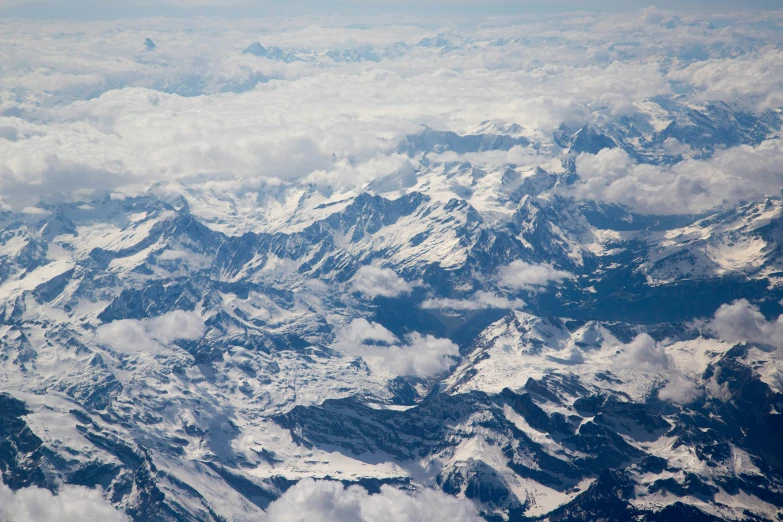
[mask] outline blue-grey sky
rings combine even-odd
[[[653,5],[666,9],[692,11],[738,9],[779,9],[783,6],[780,0],[659,0],[652,2],[648,0],[458,0],[396,0],[299,0],[283,1],[261,0],[157,0],[138,1],[120,0],[0,0],[0,16],[16,16],[30,18],[81,19],[105,19],[154,16],[185,17],[190,16],[254,17],[308,15],[406,15],[439,18],[474,16],[531,14],[581,10],[614,12],[633,10]]]

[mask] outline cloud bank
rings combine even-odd
[[[671,123],[653,101],[677,96],[695,108],[717,101],[750,111],[778,111],[783,104],[783,35],[774,27],[783,20],[782,12],[689,15],[659,10],[608,14],[589,13],[541,15],[535,18],[511,17],[443,27],[399,22],[357,25],[346,19],[227,20],[163,19],[86,22],[0,20],[0,59],[5,70],[0,83],[0,188],[5,206],[34,207],[39,200],[84,199],[106,192],[136,193],[156,184],[178,192],[206,190],[251,216],[268,202],[265,195],[279,187],[314,187],[326,197],[363,189],[396,192],[401,183],[375,182],[397,176],[406,188],[450,154],[484,169],[500,162],[519,168],[561,164],[565,153],[552,137],[561,123],[575,130],[586,124],[602,127],[633,121],[635,128],[649,134]],[[698,212],[779,191],[782,148],[775,132],[750,144],[720,147],[711,158],[696,159],[683,144],[668,139],[657,152],[683,161],[646,165],[619,149],[585,152],[575,160],[580,181],[568,195],[620,203],[642,213]],[[507,150],[447,150],[441,159],[402,154],[398,145],[425,126],[462,135],[518,133],[534,145]],[[280,51],[285,59],[241,53],[252,42]],[[451,196],[469,197],[456,183]],[[142,44],[147,37],[156,43],[152,51]]]
[[[706,327],[707,332],[711,333],[720,339],[730,343],[740,343],[744,342],[755,343],[772,346],[778,349],[783,349],[783,314],[775,320],[767,321],[757,306],[750,304],[745,298],[729,304],[722,305],[716,312],[713,318],[707,322]]]

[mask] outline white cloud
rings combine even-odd
[[[455,363],[455,359],[460,353],[457,345],[447,339],[437,338],[431,335],[422,335],[415,332],[406,336],[404,345],[396,347],[391,347],[391,351],[385,351],[381,348],[376,348],[368,353],[369,357],[380,357],[388,366],[391,371],[400,375],[409,375],[421,377],[429,377],[443,372]]]
[[[421,164],[395,152],[398,141],[425,125],[466,134],[486,127],[485,122],[518,123],[525,135],[537,141],[537,147],[463,154],[461,160],[534,165],[559,159],[550,134],[563,121],[572,128],[627,116],[648,117],[633,103],[672,92],[671,81],[695,87],[694,99],[752,100],[760,108],[782,105],[783,53],[774,45],[781,40],[774,30],[760,26],[758,14],[732,13],[732,25],[714,30],[694,22],[667,29],[672,14],[651,9],[632,13],[541,16],[535,19],[499,18],[484,26],[437,27],[398,23],[358,29],[339,19],[239,20],[154,20],[111,22],[0,21],[0,56],[5,70],[0,82],[0,135],[7,137],[0,148],[0,191],[17,210],[45,198],[98,190],[119,194],[138,192],[157,182],[177,182],[234,195],[262,191],[262,182],[314,185],[324,193],[349,191],[390,176],[395,181],[376,185],[377,190],[397,191],[415,183]],[[752,198],[780,187],[778,146],[768,145],[721,152],[708,163],[688,161],[669,169],[627,164],[618,157],[620,171],[601,171],[611,158],[580,158],[580,174],[590,182],[578,186],[577,195],[628,204],[639,211],[697,212],[718,204]],[[410,47],[377,62],[341,63],[325,56],[329,50],[368,49],[381,54],[401,40]],[[285,64],[240,53],[253,41],[298,52],[307,59]],[[446,30],[457,33],[453,40],[468,44],[446,51],[416,46],[420,40]],[[158,44],[154,54],[139,50],[148,35]],[[684,56],[694,48],[704,49],[708,58],[695,61]],[[670,142],[663,147],[672,155],[686,149]],[[748,43],[751,32],[755,41],[769,41],[769,47]],[[727,19],[705,14],[704,21]]]
[[[642,9],[642,19],[644,23],[649,24],[657,24],[662,22],[666,17],[666,13],[655,6],[650,6]]]
[[[382,486],[380,492],[372,495],[358,485],[345,488],[340,482],[305,479],[299,482],[268,507],[266,521],[271,522],[299,522],[303,520],[317,520],[321,522],[375,522],[396,521],[419,522],[480,522],[474,506],[468,501],[450,496],[442,492],[427,488],[417,492],[404,492],[387,485]]]
[[[48,210],[37,207],[31,206],[27,206],[22,208],[21,212],[25,214],[38,215],[48,215],[52,213]]]
[[[337,336],[332,348],[348,355],[361,357],[378,370],[396,375],[428,377],[442,373],[452,366],[459,353],[458,346],[449,340],[414,332],[406,336],[404,344],[391,332],[379,324],[359,317],[337,332]]]
[[[157,317],[145,320],[147,329],[154,338],[164,343],[168,343],[177,339],[196,340],[204,336],[205,324],[203,320],[197,313],[178,310],[176,310]]]
[[[357,272],[354,278],[353,285],[354,289],[371,298],[378,296],[389,297],[397,297],[401,295],[412,291],[413,286],[398,275],[391,269],[367,265],[361,267]]]
[[[415,184],[415,174],[413,165],[408,157],[400,154],[389,154],[385,152],[380,152],[374,157],[370,158],[366,161],[357,165],[348,158],[344,158],[330,165],[328,170],[316,170],[305,178],[305,182],[332,189],[337,188],[346,188],[365,185],[379,179],[389,176],[406,182],[406,186]],[[398,185],[390,188],[405,188]]]
[[[702,396],[704,392],[698,386],[695,382],[676,373],[671,376],[666,384],[658,392],[659,399],[677,404],[687,405],[693,402]]]
[[[365,341],[371,341],[389,344],[396,342],[397,338],[394,334],[378,323],[368,321],[363,318],[353,319],[346,327],[344,327],[340,330],[338,336],[339,342],[356,344],[360,344]]]
[[[566,279],[574,278],[574,275],[569,272],[554,268],[552,265],[544,263],[540,264],[532,264],[518,260],[498,269],[498,283],[502,286],[514,289],[521,289],[530,290],[543,287],[552,282],[560,283]]]
[[[716,312],[714,316],[705,326],[707,331],[715,335],[720,339],[730,343],[739,343],[743,342],[758,343],[783,348],[783,314],[775,320],[767,321],[757,306],[750,304],[745,298],[729,304],[722,305]]]
[[[203,319],[197,313],[176,310],[157,317],[139,320],[128,319],[115,321],[99,326],[96,330],[96,338],[99,342],[109,345],[120,352],[131,353],[143,352],[150,353],[159,353],[163,351],[165,346],[177,339],[195,340],[204,336],[205,326]]]
[[[303,286],[308,290],[318,293],[327,293],[329,290],[329,285],[324,281],[317,279],[309,279],[304,282]]]
[[[410,178],[414,168],[407,158],[393,154],[398,140],[426,124],[465,133],[486,120],[512,119],[528,129],[546,133],[563,121],[578,126],[591,117],[587,104],[598,101],[611,112],[625,109],[632,100],[670,92],[665,76],[654,62],[634,60],[597,61],[575,46],[549,45],[545,49],[513,43],[500,46],[467,46],[449,53],[415,47],[417,42],[438,32],[413,24],[398,24],[361,30],[324,20],[254,21],[162,20],[122,21],[122,30],[109,23],[3,22],[0,53],[4,66],[0,92],[25,93],[0,98],[0,117],[4,135],[16,137],[0,150],[0,191],[34,197],[79,189],[132,190],[158,181],[215,179],[244,180],[263,178],[302,180],[332,189],[362,185],[392,173]],[[379,52],[401,40],[412,47],[400,56],[392,55],[378,63],[337,63],[318,54],[328,50],[371,48]],[[311,59],[286,64],[241,54],[241,49],[260,38],[261,44],[299,50]],[[548,35],[561,21],[549,24],[462,30],[468,38],[494,40],[533,30]],[[148,35],[158,44],[154,54],[138,50]],[[596,40],[583,31],[578,38]]]
[[[783,183],[783,171],[779,168],[783,158],[783,140],[777,138],[767,140],[756,146],[740,146],[718,151],[710,158],[704,160],[688,159],[670,167],[634,163],[625,151],[618,148],[604,149],[595,154],[580,154],[576,161],[576,167],[581,181],[566,192],[582,199],[596,199],[625,205],[641,213],[675,214],[680,213],[700,213],[724,205],[732,205],[744,201],[756,200],[768,194],[778,194]]]
[[[688,145],[681,143],[675,138],[670,137],[663,141],[663,146],[667,153],[672,156],[682,155],[686,154],[691,151],[690,147]]]
[[[638,335],[629,343],[621,348],[623,352],[615,359],[615,364],[618,368],[635,371],[652,372],[659,372],[667,370],[670,365],[670,358],[666,353],[664,343],[656,342],[649,334],[643,333]]]
[[[117,320],[110,323],[99,326],[96,330],[96,339],[100,342],[111,346],[118,351],[128,353],[142,352],[157,353],[161,352],[163,348],[150,334],[146,329],[142,321],[132,320]]]
[[[48,490],[33,486],[13,491],[0,480],[0,520],[7,522],[83,522],[89,520],[99,520],[103,522],[129,522],[130,518],[116,509],[106,500],[102,496],[100,490],[77,486],[63,485],[55,496]]]
[[[501,309],[522,309],[526,304],[520,299],[510,299],[485,291],[477,291],[468,299],[440,298],[430,298],[421,303],[421,308],[428,309],[461,310],[477,310],[494,308]]]
[[[722,57],[696,62],[682,68],[675,68],[667,74],[668,78],[694,85],[698,88],[702,99],[721,100],[731,102],[743,102],[762,110],[774,107],[780,107],[783,101],[783,51],[770,46],[741,56],[728,58]]]
[[[771,355],[773,360],[777,359],[783,351],[783,314],[775,319],[767,320],[757,306],[744,299],[720,306],[711,319],[695,321],[695,325],[705,334],[731,345],[738,343],[748,343],[762,345],[767,358]],[[671,366],[672,359],[665,357],[660,343],[653,344],[649,339],[638,345],[632,354],[623,354],[622,363],[623,367],[631,368],[635,365],[653,370],[657,368],[671,370],[667,375],[668,382],[659,391],[658,398],[680,404],[689,404],[701,397],[705,393],[692,378],[680,373]],[[780,371],[773,365],[758,368],[761,379],[772,386],[780,387]],[[707,348],[696,348],[700,351],[714,350],[716,346],[707,344]],[[702,338],[692,341],[697,347],[700,342],[711,342]],[[704,369],[697,364],[698,371]],[[767,347],[775,348],[772,352]]]

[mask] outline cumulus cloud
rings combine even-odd
[[[123,513],[115,509],[101,494],[100,490],[78,486],[66,485],[62,486],[57,494],[53,494],[48,490],[33,486],[13,491],[0,480],[0,520],[7,522],[83,522],[87,520],[99,520],[103,522],[129,522],[130,518]]]
[[[677,358],[666,353],[667,342],[657,342],[647,333],[637,335],[629,344],[618,346],[620,353],[615,359],[613,365],[619,370],[637,371],[661,374],[667,381],[658,391],[658,399],[684,405],[692,403],[702,397],[705,391],[693,377],[685,373],[676,363]],[[783,314],[775,319],[767,320],[758,307],[742,299],[721,306],[710,319],[696,321],[695,324],[702,332],[732,345],[736,343],[750,343],[775,348],[778,354],[783,348]],[[778,378],[776,372],[763,376],[771,382]],[[764,350],[770,352],[769,347]]]
[[[511,299],[486,291],[476,291],[474,295],[467,299],[441,298],[429,298],[422,302],[421,308],[428,309],[455,310],[478,310],[495,308],[500,309],[519,309],[524,307],[525,303],[520,299]]]
[[[150,334],[145,327],[142,321],[132,320],[118,320],[101,326],[96,329],[96,338],[98,341],[111,346],[118,351],[128,353],[141,352],[158,353],[162,351],[162,347]]]
[[[351,486],[346,488],[339,482],[304,479],[292,487],[277,500],[270,504],[266,518],[267,522],[298,522],[302,520],[317,520],[321,522],[378,522],[395,520],[413,522],[480,522],[474,506],[468,501],[450,496],[440,491],[427,488],[417,492],[404,492],[387,485],[382,486],[378,494],[370,494],[361,486]]]
[[[663,141],[663,146],[667,153],[672,156],[682,155],[686,154],[691,151],[689,146],[680,142],[675,138],[670,137]]]
[[[740,299],[728,304],[723,304],[710,319],[696,321],[696,326],[700,328],[703,334],[707,334],[731,345],[738,343],[749,343],[763,346],[765,351],[769,352],[775,349],[779,354],[783,349],[783,315],[769,320],[762,314],[758,306],[752,304],[745,299]],[[672,371],[665,386],[660,389],[658,395],[660,399],[680,404],[689,404],[701,397],[704,393],[697,383],[680,373]],[[643,349],[637,349],[634,353],[643,355],[636,358],[630,358],[627,362],[637,365],[637,358],[649,367],[667,367],[659,345],[654,346],[647,340]],[[780,380],[778,373],[775,369],[763,377],[768,382],[776,382]]]
[[[353,280],[353,288],[369,298],[380,296],[387,297],[397,297],[401,295],[412,291],[413,286],[398,275],[391,269],[367,265],[361,267],[357,272]]]
[[[359,317],[339,330],[332,348],[345,354],[363,358],[371,365],[382,371],[387,371],[395,375],[428,377],[442,373],[452,366],[459,354],[458,346],[449,340],[415,332],[406,336],[403,343],[394,334],[379,324]]]
[[[566,279],[574,278],[574,275],[569,272],[554,268],[552,265],[544,263],[540,264],[533,264],[518,260],[506,266],[502,267],[498,270],[498,283],[502,286],[513,289],[520,289],[529,290],[540,289],[552,282],[560,283]]]
[[[378,342],[389,344],[396,342],[397,338],[394,334],[378,323],[368,321],[362,317],[354,320],[340,330],[338,336],[339,342],[358,344],[369,341]]]
[[[307,176],[304,182],[332,189],[337,188],[350,188],[369,184],[377,180],[370,187],[381,192],[390,191],[415,185],[416,177],[414,166],[408,157],[400,154],[379,153],[361,164],[356,164],[348,158],[344,158],[330,165],[328,170],[316,170]]]
[[[670,360],[665,350],[665,346],[661,343],[655,341],[649,334],[644,333],[637,335],[629,344],[622,346],[622,352],[616,359],[615,364],[618,368],[629,370],[651,372],[660,372],[668,369],[670,365]]]
[[[777,138],[766,140],[756,146],[740,146],[718,151],[708,159],[688,159],[671,166],[661,166],[636,163],[620,148],[604,149],[595,154],[581,153],[576,160],[576,169],[581,181],[567,192],[581,199],[595,199],[625,205],[641,213],[671,214],[700,213],[725,205],[758,199],[768,194],[778,194],[783,183],[783,171],[779,168],[783,159],[783,141]],[[669,150],[680,152],[684,150],[674,143],[668,142]]]
[[[695,382],[686,378],[679,374],[673,374],[662,388],[658,392],[659,399],[677,404],[686,405],[691,403],[701,397],[704,393]]]
[[[666,75],[671,79],[693,85],[698,88],[701,99],[721,100],[731,102],[739,102],[749,104],[757,109],[763,110],[773,107],[780,107],[783,101],[783,51],[770,46],[744,55],[730,58],[724,57],[695,62],[682,68],[675,68]]]
[[[194,340],[201,338],[204,334],[205,324],[203,320],[197,313],[177,310],[153,318],[138,320],[127,319],[119,320],[99,326],[96,330],[96,339],[100,342],[108,345],[121,352],[130,353],[161,353],[166,345],[177,339]]]
[[[722,305],[716,312],[713,318],[706,323],[706,330],[720,339],[730,343],[750,342],[773,346],[777,348],[783,348],[783,314],[774,320],[767,321],[757,306],[750,304],[745,298],[729,304]]]

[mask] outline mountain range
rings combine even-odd
[[[780,141],[781,111],[755,111],[727,102],[696,103],[682,95],[640,101],[645,117],[600,119],[574,129],[564,123],[548,136],[505,122],[487,121],[469,135],[424,126],[392,147],[410,166],[347,192],[292,180],[262,186],[252,203],[182,182],[157,184],[135,197],[106,193],[86,201],[38,204],[34,209],[0,211],[0,467],[4,484],[14,490],[36,486],[54,491],[67,485],[101,487],[106,498],[134,521],[196,521],[259,520],[274,502],[303,479],[336,481],[375,493],[389,486],[405,491],[433,488],[470,502],[487,521],[645,520],[779,520],[783,514],[783,357],[783,252],[783,200],[779,194],[677,213],[647,212],[585,193],[584,157],[624,156],[639,164],[667,170],[689,161],[708,161],[730,147],[756,147]],[[470,160],[483,154],[521,152],[555,158],[534,167]],[[244,53],[286,60],[295,56],[253,43]],[[437,39],[419,45],[445,46]]]

